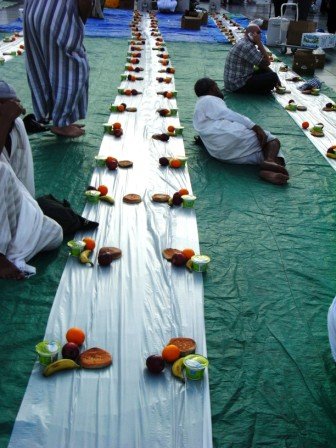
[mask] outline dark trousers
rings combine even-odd
[[[281,14],[281,5],[284,3],[286,3],[286,0],[273,0],[274,8],[274,15],[275,17],[279,17]]]
[[[312,2],[312,0],[298,0],[299,15],[298,19],[304,21],[306,21],[308,17],[309,12]]]
[[[328,10],[327,28],[329,33],[335,33],[336,31],[336,5],[333,0],[332,2],[331,0],[330,5]]]
[[[268,93],[281,83],[277,74],[268,68],[269,69],[260,70],[251,76],[243,87],[237,90],[237,92],[246,93],[258,93],[263,94]]]

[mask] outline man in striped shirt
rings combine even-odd
[[[270,60],[266,50],[262,43],[260,38],[261,32],[259,26],[255,24],[251,24],[246,28],[244,37],[237,42],[231,49],[226,59],[224,71],[224,80],[225,88],[230,91],[249,93],[269,93],[274,87],[282,85],[277,75],[269,68]],[[254,68],[255,65],[258,69],[256,72]]]
[[[83,42],[84,34],[84,24],[92,9],[93,0],[26,0],[24,10],[24,31],[26,55],[26,66],[35,115],[38,121],[53,121],[52,132],[60,136],[73,138],[82,136],[85,132],[80,125],[74,122],[86,118],[88,97],[89,66]]]
[[[13,88],[3,81],[0,81],[0,279],[20,279],[35,273],[35,268],[25,263],[40,251],[54,249],[61,244],[63,236],[62,228],[53,220],[44,215],[33,197],[34,191],[33,172],[31,150],[24,126],[20,116],[24,111]]]

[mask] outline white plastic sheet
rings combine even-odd
[[[5,61],[6,62],[15,57],[8,54],[6,54],[15,51],[17,52],[19,50],[23,52],[23,50],[19,46],[24,44],[24,40],[22,36],[17,36],[15,40],[11,42],[8,42],[0,41],[0,57],[2,57]]]
[[[174,84],[162,85],[156,81],[160,67],[156,51],[151,51],[155,43],[149,32],[149,17],[143,19],[147,39],[140,64],[145,70],[135,75],[144,77],[144,81],[132,83],[125,80],[121,86],[135,88],[144,94],[131,97],[117,96],[115,104],[126,103],[139,109],[136,113],[111,114],[110,123],[119,121],[125,131],[121,139],[104,135],[99,154],[134,161],[134,168],[125,170],[108,171],[104,168],[95,168],[92,179],[92,185],[106,184],[115,200],[114,207],[104,203],[85,206],[84,217],[101,222],[94,236],[98,246],[118,246],[124,254],[108,268],[99,267],[96,260],[93,269],[80,264],[76,258],[69,258],[56,295],[46,330],[46,338],[60,339],[64,343],[66,330],[74,325],[83,328],[86,334],[84,349],[96,346],[108,350],[113,355],[113,366],[100,371],[78,370],[44,378],[37,363],[32,373],[13,431],[9,447],[101,448],[188,447],[212,447],[212,441],[208,373],[202,381],[188,381],[185,385],[172,376],[168,366],[162,374],[155,376],[149,374],[145,366],[147,355],[160,353],[171,337],[182,336],[191,337],[197,341],[197,352],[206,356],[206,350],[203,307],[203,284],[201,274],[189,272],[183,268],[175,268],[162,257],[161,251],[168,247],[183,248],[190,247],[199,253],[199,246],[195,211],[151,202],[152,193],[172,193],[183,187],[191,189],[187,168],[175,170],[159,167],[158,160],[161,155],[185,154],[182,137],[171,138],[167,144],[151,139],[152,134],[164,131],[169,124],[179,124],[179,118],[161,118],[155,110],[166,106],[176,107],[176,101],[164,99],[157,91],[174,90]],[[141,194],[142,202],[136,206],[122,203],[122,197],[129,193]]]

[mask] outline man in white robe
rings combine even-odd
[[[202,78],[195,83],[195,93],[199,98],[195,106],[193,125],[199,136],[200,140],[196,139],[197,142],[202,142],[210,155],[222,161],[237,164],[255,164],[260,166],[260,178],[277,185],[283,185],[287,183],[289,177],[280,148],[280,141],[269,132],[264,130],[248,118],[229,109],[224,102],[224,97],[216,82],[209,78]]]
[[[328,314],[328,321],[327,319],[328,326],[328,330],[329,340],[332,356],[335,362],[336,362],[336,297],[335,297],[329,309]]]
[[[13,88],[3,81],[0,81],[0,278],[11,279],[21,279],[36,272],[35,268],[25,263],[40,251],[54,249],[61,244],[63,237],[62,229],[59,224],[44,215],[34,198],[34,184],[33,167],[31,150],[24,126],[20,116],[23,111],[22,107]]]

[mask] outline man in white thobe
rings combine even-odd
[[[22,107],[13,88],[3,81],[0,81],[0,278],[9,279],[21,279],[36,272],[35,268],[25,263],[40,251],[54,249],[61,244],[63,237],[62,229],[59,224],[44,215],[34,198],[34,183],[33,166],[31,150],[24,126],[20,116],[23,111]]]
[[[248,118],[229,109],[224,102],[223,95],[216,82],[209,78],[202,78],[195,83],[195,93],[199,97],[195,106],[193,125],[200,137],[195,141],[203,144],[211,156],[225,162],[236,164],[255,164],[260,166],[259,174],[262,179],[277,185],[283,185],[287,183],[289,177],[280,148],[280,141],[269,132],[264,130]]]

